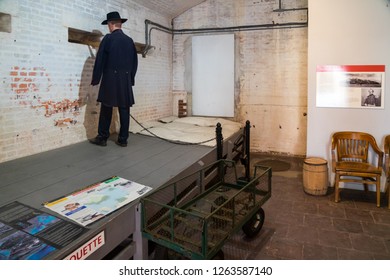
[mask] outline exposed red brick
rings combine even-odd
[[[14,91],[18,94],[24,93],[28,92],[28,89],[26,88],[24,89],[17,89]],[[18,95],[17,98],[18,100],[20,97],[20,95]]]

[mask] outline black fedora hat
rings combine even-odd
[[[108,25],[106,24],[110,21],[117,20],[121,20],[122,24],[123,23],[127,21],[127,19],[121,18],[119,13],[115,11],[113,12],[111,12],[107,14],[107,19],[105,20],[100,24],[104,25]]]

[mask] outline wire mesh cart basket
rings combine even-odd
[[[265,216],[262,206],[271,196],[271,182],[272,172],[269,167],[255,166],[253,177],[246,180],[238,178],[235,162],[227,160],[219,160],[214,163],[205,167],[194,173],[172,183],[167,184],[145,196],[141,199],[142,213],[142,233],[145,238],[178,253],[186,258],[195,259],[211,259],[220,252],[226,240],[241,229],[249,237],[255,236],[262,228]]]

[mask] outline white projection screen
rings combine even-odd
[[[226,34],[228,35],[194,36],[192,39],[192,115],[197,116],[234,117],[234,34]]]

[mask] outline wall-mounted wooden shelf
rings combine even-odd
[[[102,37],[104,36],[100,31],[96,30],[92,31],[93,32],[81,30],[73,28],[68,28],[68,42],[86,45],[91,46],[97,48],[99,47]],[[144,51],[146,47],[146,45],[141,43],[135,42],[136,49],[138,54],[142,54],[144,57]]]

